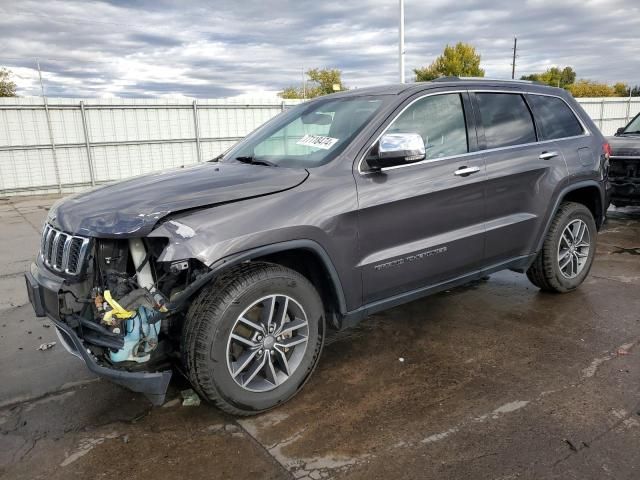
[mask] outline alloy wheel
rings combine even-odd
[[[581,273],[587,263],[590,249],[590,237],[589,230],[586,223],[580,219],[575,219],[568,224],[562,232],[558,246],[557,260],[560,271],[563,276],[570,279],[574,278]]]
[[[247,391],[262,392],[273,390],[286,381],[299,367],[307,347],[309,330],[307,316],[301,305],[289,296],[275,294],[257,300],[238,317],[231,331],[227,344],[227,365],[229,372],[236,383]]]

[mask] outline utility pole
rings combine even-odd
[[[405,83],[405,59],[404,36],[404,0],[399,0],[400,7],[399,30],[399,75],[400,83]]]
[[[516,55],[517,57],[517,37],[514,36],[513,56],[512,69],[512,79],[515,79]]]

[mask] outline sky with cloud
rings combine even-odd
[[[0,0],[0,65],[12,69],[20,96],[40,94],[34,58],[39,58],[47,95],[74,97],[124,96],[129,97],[181,96],[211,98],[275,91],[290,85],[300,85],[303,68],[326,67],[342,69],[344,82],[351,87],[362,87],[398,81],[398,0],[228,0],[175,2],[163,0],[72,1]],[[413,68],[429,64],[446,45],[461,41],[472,43],[479,50],[487,77],[510,78],[513,37],[518,36],[517,76],[539,71],[554,65],[573,65],[579,77],[612,83],[640,84],[640,2],[636,0],[493,0],[405,0],[406,79],[413,80]]]

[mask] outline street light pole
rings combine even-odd
[[[405,63],[404,32],[404,0],[399,0],[400,5],[399,42],[399,75],[400,83],[405,83]]]
[[[513,55],[512,68],[512,79],[515,79],[516,58],[517,56],[517,37],[514,37]]]

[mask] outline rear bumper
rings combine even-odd
[[[611,202],[617,206],[632,206],[640,205],[640,178],[636,179],[617,179],[612,181],[611,198]]]
[[[97,375],[136,392],[145,394],[154,405],[159,405],[163,403],[168,385],[172,375],[172,371],[152,372],[131,372],[101,365],[96,357],[89,351],[75,331],[60,319],[58,294],[63,284],[63,280],[37,264],[33,263],[29,272],[25,273],[25,279],[29,299],[38,317],[47,317],[53,321],[60,341],[67,351],[84,361],[88,369]]]

